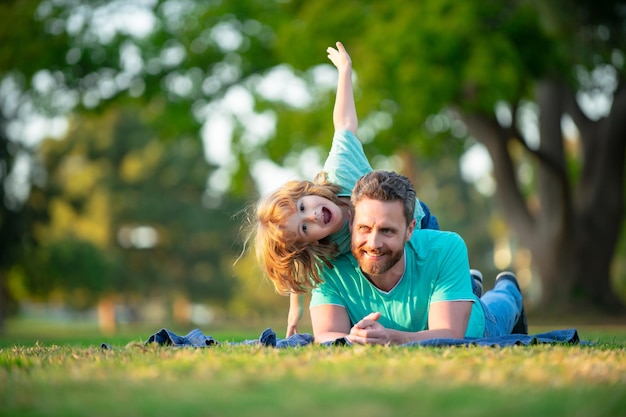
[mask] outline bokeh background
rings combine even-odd
[[[342,40],[352,57],[360,139],[374,168],[399,170],[415,182],[419,198],[428,204],[443,229],[457,231],[467,242],[472,267],[482,270],[488,289],[499,270],[514,269],[521,281],[529,314],[538,320],[554,317],[621,317],[626,301],[626,234],[622,225],[625,212],[626,94],[624,86],[626,39],[626,3],[617,1],[449,0],[400,1],[178,0],[87,1],[69,0],[6,0],[0,7],[0,330],[8,323],[92,323],[108,334],[136,323],[158,326],[173,323],[182,329],[240,323],[261,327],[268,323],[286,323],[288,298],[277,295],[257,267],[246,238],[247,218],[256,199],[292,178],[312,178],[321,168],[331,142],[336,72],[326,57],[326,48]]]

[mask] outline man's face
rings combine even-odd
[[[352,252],[357,260],[362,271],[367,275],[380,275],[385,273],[401,260],[404,252],[404,246],[411,236],[415,223],[413,219],[408,227],[403,212],[403,206],[401,201],[388,202],[370,199],[362,199],[354,208],[354,215],[352,225]]]

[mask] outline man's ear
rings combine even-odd
[[[416,221],[414,217],[409,224],[407,228],[406,241],[409,241],[411,237],[416,225]]]

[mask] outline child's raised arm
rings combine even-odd
[[[335,131],[342,130],[348,130],[357,135],[358,121],[353,94],[352,77],[352,63],[349,55],[341,42],[336,42],[337,49],[331,47],[327,47],[328,57],[338,70],[338,79],[335,104],[333,114],[333,120]]]

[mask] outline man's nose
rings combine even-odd
[[[368,235],[368,246],[371,248],[377,249],[381,247],[382,245],[382,241],[381,236],[378,232],[373,232]]]

